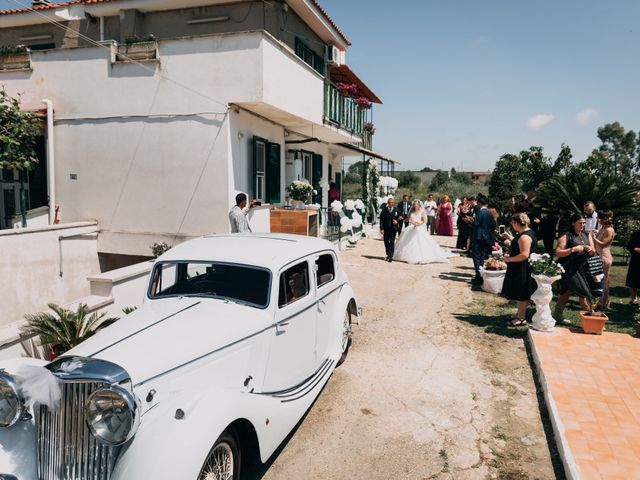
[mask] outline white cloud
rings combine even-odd
[[[537,114],[527,119],[526,126],[529,130],[536,131],[541,129],[553,121],[555,117],[549,114]]]
[[[585,126],[589,125],[591,123],[598,117],[599,113],[596,109],[592,108],[586,108],[576,114],[576,120],[580,125]]]

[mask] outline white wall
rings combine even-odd
[[[62,304],[89,294],[89,284],[85,277],[100,272],[97,253],[97,228],[95,223],[83,222],[84,223],[54,225],[42,228],[29,228],[0,231],[0,250],[2,257],[0,264],[0,283],[2,290],[3,305],[0,311],[0,327],[19,320],[26,313],[36,313],[45,309],[50,302]],[[71,236],[74,238],[58,238]],[[62,266],[62,276],[59,274]]]
[[[268,34],[257,32],[160,41],[160,64],[111,64],[109,51],[95,47],[33,52],[33,72],[0,73],[0,84],[12,95],[22,94],[23,107],[34,110],[42,107],[41,98],[52,99],[55,112],[56,198],[62,221],[96,220],[100,225],[99,252],[148,256],[150,244],[156,241],[177,242],[207,233],[228,232],[227,214],[236,191],[252,190],[250,138],[255,134],[281,144],[284,153],[284,129],[258,119],[240,119],[236,128],[231,131],[227,103],[269,103],[275,110],[286,111],[313,122],[322,123],[323,94],[322,80]],[[238,140],[238,130],[244,133],[244,139]]]

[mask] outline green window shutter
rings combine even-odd
[[[321,203],[322,197],[322,190],[320,186],[320,180],[322,179],[323,169],[323,159],[322,155],[313,154],[312,169],[312,177],[310,180],[314,188],[318,193],[313,198],[313,203]]]
[[[267,166],[266,179],[266,193],[265,200],[271,204],[278,204],[282,202],[281,197],[281,148],[280,144],[274,143],[268,143],[268,150]]]
[[[294,47],[295,52],[298,57],[303,58],[304,47],[304,43],[297,37],[295,39],[295,49]]]
[[[261,137],[253,136],[253,188],[254,198],[262,202],[266,201],[266,185],[267,155],[268,141]]]

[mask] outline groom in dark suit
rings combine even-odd
[[[479,195],[477,201],[478,210],[473,223],[472,244],[472,256],[474,264],[475,274],[475,278],[471,281],[472,285],[478,286],[482,284],[482,278],[480,274],[480,269],[483,265],[485,260],[491,255],[491,248],[494,241],[494,231],[496,227],[496,222],[487,207],[487,197]]]
[[[382,208],[380,215],[380,229],[383,236],[387,258],[386,256],[386,260],[391,263],[394,255],[395,242],[398,226],[400,216],[401,217],[399,212],[395,206],[395,202],[393,198],[389,198],[386,206]]]

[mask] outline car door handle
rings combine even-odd
[[[286,333],[286,329],[283,328],[281,328],[289,325],[289,322],[284,322],[276,324],[276,336],[278,336],[282,335]]]

